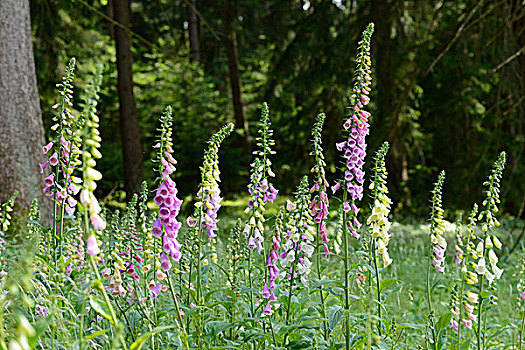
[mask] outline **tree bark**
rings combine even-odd
[[[190,45],[190,58],[192,62],[200,62],[201,58],[200,47],[200,25],[199,20],[197,14],[198,4],[198,0],[188,0],[191,5],[187,4],[188,20],[189,39]]]
[[[39,164],[44,161],[42,147],[45,143],[44,133],[36,78],[30,22],[29,0],[0,0],[0,7],[0,181],[0,200],[4,203],[17,189],[19,193],[16,202],[21,210],[27,210],[35,196],[39,201],[39,205],[43,211],[43,217],[48,213],[49,201],[45,200],[42,191],[43,178],[40,172]]]
[[[245,155],[250,154],[250,136],[248,122],[245,115],[242,99],[242,92],[239,65],[239,59],[235,26],[237,15],[235,0],[225,0],[225,22],[226,48],[228,59],[229,74],[236,125],[237,130],[243,130],[243,135],[240,135],[240,141],[244,156]]]
[[[133,92],[132,69],[132,55],[130,45],[130,38],[125,30],[118,26],[114,26],[117,59],[118,81],[118,89],[120,109],[120,122],[124,169],[124,175],[126,198],[131,200],[132,194],[140,192],[143,175],[142,152],[138,122],[138,115]],[[130,9],[128,0],[113,0],[114,20],[129,28],[130,16]]]

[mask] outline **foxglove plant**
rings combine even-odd
[[[480,350],[484,348],[484,341],[481,328],[483,323],[481,318],[483,311],[486,315],[487,302],[494,303],[495,298],[490,291],[485,289],[484,280],[483,275],[486,279],[490,288],[495,280],[499,280],[504,271],[497,266],[498,258],[493,249],[495,247],[499,250],[503,246],[493,231],[494,227],[501,225],[496,217],[499,208],[500,200],[499,196],[500,192],[500,184],[506,161],[506,152],[501,152],[491,171],[487,181],[482,184],[487,187],[486,194],[486,198],[482,203],[484,210],[480,211],[478,218],[484,233],[477,245],[476,250],[478,257],[476,264],[477,275],[481,275],[479,283],[479,294],[480,298],[478,311],[477,338],[477,348]],[[490,264],[490,270],[487,264],[487,259]]]
[[[171,179],[170,175],[174,173],[177,162],[173,157],[172,126],[172,107],[167,106],[161,119],[160,137],[155,147],[159,149],[158,156],[159,175],[161,180],[154,199],[155,203],[159,206],[158,218],[155,222],[152,229],[152,235],[156,238],[162,238],[162,252],[160,256],[160,267],[166,273],[170,270],[172,265],[170,259],[177,261],[181,260],[182,255],[180,251],[181,245],[177,240],[179,231],[182,225],[176,218],[179,213],[183,201],[177,197],[177,190],[175,182]],[[169,276],[166,277],[175,307],[175,311],[178,321],[178,326],[182,334],[182,340],[185,349],[189,349],[186,331],[182,316],[171,280]],[[155,298],[159,293],[161,288],[161,281],[155,287],[151,289],[151,295]]]
[[[201,181],[197,195],[197,200],[193,216],[187,217],[187,223],[190,228],[189,236],[187,241],[194,244],[188,248],[191,258],[191,265],[195,261],[196,281],[196,288],[195,299],[198,305],[202,305],[202,276],[201,265],[203,257],[202,253],[203,237],[203,231],[205,231],[209,242],[216,237],[217,225],[218,220],[217,213],[221,205],[220,189],[219,187],[220,177],[218,153],[220,146],[224,140],[233,130],[234,126],[230,123],[225,126],[211,137],[208,143],[208,147],[204,155],[203,166],[200,168],[201,172]],[[201,346],[201,341],[202,323],[199,315],[197,337],[198,346]],[[188,289],[191,290],[191,282],[189,282]]]
[[[195,212],[193,216],[188,217],[187,224],[200,234],[200,229],[205,229],[210,241],[216,237],[217,225],[218,220],[217,213],[221,206],[221,201],[219,184],[220,180],[220,173],[218,165],[218,151],[222,142],[233,130],[233,124],[228,124],[215,134],[211,138],[208,142],[208,148],[205,152],[203,165],[201,168],[201,183],[197,195],[198,200],[195,206]]]
[[[326,223],[329,212],[329,200],[327,192],[328,184],[326,177],[324,155],[322,145],[322,135],[323,125],[326,118],[325,114],[322,113],[317,116],[316,121],[312,130],[313,150],[310,154],[314,156],[314,164],[311,170],[314,178],[314,184],[309,191],[313,197],[309,206],[310,210],[310,214],[313,219],[316,229],[316,247],[317,253],[316,257],[317,277],[320,282],[321,278],[321,257],[322,253],[329,254]],[[325,301],[325,297],[322,287],[319,292],[321,303],[321,316],[326,319]],[[328,326],[326,321],[323,321],[324,335],[325,340],[328,340]]]
[[[73,215],[77,202],[73,197],[80,189],[81,180],[71,174],[81,163],[79,157],[80,153],[80,137],[76,133],[82,126],[83,118],[76,119],[71,112],[73,88],[72,83],[74,77],[75,61],[73,57],[67,66],[62,83],[57,85],[59,90],[60,98],[59,102],[53,106],[56,110],[56,114],[52,119],[55,123],[51,128],[56,134],[55,139],[43,147],[43,154],[50,154],[49,159],[40,165],[42,174],[49,165],[52,169],[52,173],[44,179],[45,186],[44,191],[45,195],[53,198],[54,205],[53,210],[52,235],[48,238],[55,239],[55,249],[59,249],[59,255],[62,255],[62,250],[64,214]],[[54,256],[56,261],[58,257]]]
[[[311,218],[312,217],[317,228],[317,239],[322,239],[322,251],[329,254],[329,250],[327,244],[329,240],[327,236],[326,222],[329,212],[329,200],[327,192],[328,185],[325,168],[326,164],[322,146],[322,129],[326,117],[324,113],[322,113],[317,116],[316,121],[312,130],[313,146],[313,150],[310,154],[314,156],[314,165],[311,170],[314,175],[314,185],[311,187],[310,192],[313,197],[309,205]],[[318,254],[321,255],[321,243],[318,241],[317,245],[318,249]]]
[[[438,272],[444,273],[445,267],[445,255],[447,244],[444,234],[446,228],[444,218],[443,220],[442,198],[441,191],[442,193],[442,188],[445,178],[445,173],[443,170],[439,176],[435,187],[433,191],[431,220],[430,227],[430,237],[433,256],[431,263]]]
[[[271,162],[267,157],[276,153],[270,147],[276,144],[271,138],[273,134],[269,117],[269,109],[267,104],[263,103],[260,120],[260,127],[258,131],[260,136],[256,138],[256,142],[260,149],[255,151],[256,158],[251,165],[250,183],[248,186],[248,190],[250,197],[246,210],[249,214],[249,221],[244,230],[245,235],[248,237],[248,248],[252,251],[255,247],[260,254],[264,250],[263,241],[265,219],[264,214],[267,202],[273,203],[276,197],[278,192],[268,180],[268,177],[274,177],[275,175],[271,168]]]
[[[162,245],[163,251],[160,257],[160,263],[162,270],[166,272],[170,270],[171,266],[170,256],[175,261],[180,260],[181,256],[180,250],[181,246],[177,239],[179,231],[182,225],[176,218],[179,213],[183,201],[178,198],[176,185],[170,176],[175,170],[176,160],[172,157],[173,150],[172,135],[172,110],[168,105],[161,119],[160,137],[155,147],[159,149],[158,158],[159,169],[161,181],[156,193],[154,200],[159,207],[159,217],[155,222],[152,229],[152,235],[157,238],[162,238]]]
[[[385,164],[385,157],[390,145],[386,141],[376,153],[373,179],[370,188],[373,193],[373,203],[372,212],[366,223],[369,224],[373,245],[372,255],[377,256],[378,253],[382,256],[383,266],[385,268],[391,264],[393,260],[389,256],[387,247],[391,237],[389,231],[391,224],[388,219],[389,214],[392,201],[388,196],[387,179],[387,172]]]
[[[280,262],[281,268],[280,278],[289,280],[288,301],[286,315],[286,322],[290,323],[292,297],[296,280],[305,286],[308,286],[308,279],[312,264],[310,260],[314,252],[314,242],[313,221],[310,214],[309,205],[311,200],[309,192],[307,176],[302,179],[297,189],[295,202],[288,201],[286,208],[290,214],[286,226],[285,237],[281,244],[282,252],[280,256]]]
[[[445,223],[443,219],[442,198],[442,190],[445,179],[445,172],[441,171],[432,193],[432,208],[429,231],[430,241],[428,251],[428,257],[426,279],[426,291],[429,310],[428,322],[431,332],[431,338],[429,339],[428,334],[426,340],[432,344],[435,350],[438,350],[438,334],[436,334],[434,316],[434,311],[432,302],[430,286],[431,272],[431,264],[435,267],[437,271],[444,273],[445,250],[446,250],[447,243],[443,235],[445,230]]]
[[[380,272],[377,259],[378,254],[382,255],[383,269],[391,264],[392,260],[389,256],[387,247],[390,240],[390,236],[389,231],[391,224],[388,219],[392,202],[388,196],[387,179],[387,172],[385,162],[385,158],[389,148],[388,142],[384,142],[380,149],[376,153],[373,171],[373,179],[370,188],[372,191],[373,205],[371,214],[366,223],[370,226],[371,243],[370,247],[375,271],[375,277],[377,286],[378,316],[379,321],[378,326],[379,334],[381,337],[381,303]]]
[[[474,312],[477,302],[472,296],[470,291],[465,290],[470,285],[475,285],[478,281],[476,271],[472,271],[474,265],[470,263],[470,259],[476,259],[477,255],[475,249],[475,243],[476,237],[474,229],[476,225],[478,210],[477,204],[474,204],[467,220],[467,226],[465,243],[460,246],[461,254],[457,257],[459,261],[461,270],[461,285],[459,295],[459,309],[453,312],[456,323],[451,325],[457,329],[457,343],[461,345],[461,331],[463,325],[472,330],[472,322],[478,322]],[[467,317],[464,317],[464,312],[466,312]]]
[[[282,238],[285,237],[284,232],[288,214],[284,205],[275,216],[274,233],[272,237],[272,243],[270,251],[267,261],[267,267],[269,275],[268,278],[268,289],[263,291],[263,297],[267,297],[268,301],[264,309],[263,314],[268,315],[272,315],[274,308],[278,308],[279,306],[276,302],[277,300],[275,296],[274,291],[277,285],[276,282],[280,275],[281,270],[278,268],[279,263]],[[272,301],[275,307],[272,309]]]
[[[87,238],[87,253],[92,256],[97,255],[100,251],[95,233],[105,229],[106,223],[104,219],[100,216],[101,208],[93,192],[97,187],[96,182],[102,178],[102,174],[95,169],[96,163],[96,159],[100,159],[102,156],[99,150],[101,139],[98,129],[99,125],[99,119],[96,113],[96,108],[99,97],[100,86],[102,79],[102,67],[98,66],[92,80],[86,88],[86,93],[82,115],[84,119],[84,125],[81,131],[83,146],[82,150],[83,178],[83,188],[80,194],[80,202],[85,209],[84,214],[89,220],[94,230],[90,234]]]
[[[464,251],[463,251],[465,243],[462,231],[462,215],[460,212],[455,223],[455,256],[454,258],[456,263],[459,267],[459,276],[458,280],[461,281],[463,276],[461,270],[462,262],[464,258]],[[457,284],[454,285],[454,290],[452,294],[450,311],[453,315],[451,319],[449,324],[449,328],[453,328],[458,332],[460,320],[461,298],[462,293],[460,291],[459,295],[457,289]]]
[[[343,124],[346,140],[336,144],[337,150],[343,152],[344,164],[344,178],[332,187],[334,194],[342,185],[343,189],[343,202],[342,233],[344,257],[344,306],[347,313],[345,320],[346,324],[345,331],[346,347],[350,349],[350,321],[349,308],[350,304],[349,285],[349,270],[348,233],[359,239],[358,229],[362,226],[357,217],[359,210],[356,204],[363,196],[364,173],[363,168],[366,151],[366,144],[365,139],[369,132],[368,118],[371,114],[363,108],[370,102],[369,96],[371,81],[370,41],[374,30],[374,24],[370,23],[363,33],[362,39],[359,43],[358,54],[356,60],[355,84],[352,90],[350,110],[350,114]]]
[[[84,102],[83,118],[87,120],[82,131],[83,138],[77,137],[77,139],[82,141],[82,156],[84,161],[82,170],[83,174],[83,188],[80,195],[80,202],[83,208],[83,213],[84,233],[87,238],[86,251],[88,253],[90,265],[96,277],[95,289],[101,293],[107,306],[111,323],[115,327],[116,338],[120,343],[123,349],[128,349],[122,334],[122,326],[117,317],[106,290],[102,283],[102,279],[95,259],[101,252],[97,237],[106,227],[106,221],[100,216],[101,208],[93,192],[96,187],[96,181],[100,180],[103,175],[95,169],[96,163],[95,159],[102,157],[98,149],[100,146],[100,138],[98,130],[98,118],[96,115],[96,106],[98,99],[98,93],[101,80],[101,68],[99,67],[92,80],[86,89],[87,93]]]
[[[272,163],[268,157],[276,153],[270,148],[276,143],[271,138],[273,134],[269,116],[269,109],[267,104],[263,103],[260,119],[259,135],[256,139],[256,144],[260,148],[253,153],[257,156],[251,166],[250,184],[248,186],[248,190],[250,197],[246,210],[249,214],[248,222],[244,229],[244,233],[247,238],[248,242],[247,246],[250,251],[248,257],[249,270],[248,268],[250,287],[252,287],[252,274],[251,270],[252,262],[252,257],[251,252],[256,248],[259,254],[264,251],[264,226],[265,222],[264,213],[267,202],[273,203],[276,197],[278,192],[267,179],[275,176],[271,168]],[[270,282],[268,278],[268,272],[270,272],[273,263],[271,253],[268,253],[266,257],[268,263],[262,290],[262,297],[267,300],[265,310],[270,309],[270,300],[275,300],[273,293],[276,284]],[[253,315],[253,293],[250,293],[250,303]]]

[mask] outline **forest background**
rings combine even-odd
[[[301,177],[311,166],[309,136],[316,114],[323,112],[328,116],[322,140],[326,149],[328,180],[335,180],[340,160],[333,145],[341,138],[341,126],[347,110],[359,34],[368,23],[375,22],[376,31],[372,41],[373,75],[369,153],[377,149],[384,139],[392,143],[387,164],[394,208],[406,215],[426,214],[429,194],[438,169],[446,169],[448,181],[444,188],[445,208],[468,209],[471,203],[482,199],[482,183],[498,153],[506,149],[509,161],[502,187],[503,208],[512,215],[522,216],[525,203],[525,7],[522,0],[459,0],[455,1],[289,0],[30,0],[29,4],[35,68],[44,130],[49,132],[57,99],[55,86],[72,56],[78,59],[75,89],[81,92],[98,63],[102,63],[104,77],[98,110],[103,157],[96,166],[104,174],[95,195],[113,206],[123,202],[126,195],[138,191],[141,181],[154,179],[152,145],[159,118],[166,105],[173,106],[175,155],[179,163],[176,178],[182,198],[195,192],[200,180],[199,168],[206,139],[229,120],[236,124],[235,137],[229,138],[221,152],[222,187],[227,198],[246,193],[249,164],[262,101],[268,102],[275,135],[277,155],[273,157],[276,187],[283,193],[291,193]],[[4,186],[0,194],[2,202],[12,194]]]

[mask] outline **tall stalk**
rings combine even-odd
[[[525,329],[525,310],[523,310],[523,315],[521,317],[520,337],[520,349],[518,350],[522,350],[523,342],[523,332]]]
[[[378,267],[376,249],[376,243],[374,239],[372,246],[373,259],[375,274],[376,280],[377,296],[378,308],[377,306],[378,320],[378,331],[380,337],[382,334],[382,329],[381,308],[381,300],[380,279],[380,273]]]
[[[376,293],[378,306],[377,310],[378,320],[378,331],[380,338],[382,335],[381,285],[380,272],[378,260],[378,254],[382,255],[384,268],[391,264],[392,260],[389,256],[387,248],[390,238],[389,230],[391,225],[388,219],[391,205],[391,201],[388,195],[387,178],[388,174],[386,169],[385,158],[389,148],[388,142],[384,142],[375,155],[374,170],[371,187],[373,203],[371,216],[367,219],[367,224],[370,226],[369,231],[371,238],[371,243],[370,248],[375,272],[376,286]]]
[[[463,256],[460,267],[461,284],[459,298],[458,330],[457,341],[458,346],[462,345],[461,344],[461,334],[463,314],[463,301],[465,290],[465,284],[467,281],[466,277],[468,265],[468,261],[471,255],[471,245],[474,238],[475,240],[474,232],[474,228],[476,221],[476,217],[478,210],[477,204],[474,204],[473,208],[469,216],[467,228],[467,240],[464,249]]]
[[[429,246],[427,254],[428,254],[427,260],[426,283],[426,291],[427,301],[429,309],[429,321],[432,332],[432,343],[435,350],[437,350],[437,346],[435,330],[433,316],[434,318],[434,313],[431,296],[430,279],[430,271],[432,252],[432,246],[429,241]]]
[[[359,43],[358,52],[356,59],[355,80],[351,93],[349,113],[346,117],[343,126],[345,136],[343,141],[336,144],[337,150],[343,152],[343,163],[344,177],[335,184],[332,188],[334,192],[343,186],[343,218],[342,235],[343,243],[344,283],[345,329],[346,348],[350,349],[349,274],[349,232],[355,237],[359,238],[357,231],[361,225],[357,218],[358,208],[354,205],[363,198],[364,173],[363,169],[366,153],[366,137],[369,133],[368,118],[372,115],[363,108],[371,101],[369,97],[371,81],[370,41],[374,30],[374,24],[370,23],[365,30]],[[351,216],[348,215],[351,210]]]
[[[446,246],[446,241],[443,235],[445,229],[443,217],[442,200],[442,190],[445,179],[445,171],[441,171],[432,193],[432,208],[430,222],[428,253],[427,260],[426,289],[427,299],[429,310],[429,323],[432,333],[432,339],[433,349],[438,350],[438,337],[440,335],[435,333],[434,311],[432,302],[430,282],[431,278],[431,263],[435,267],[436,271],[444,273],[444,257]]]
[[[482,237],[482,242],[478,242],[478,254],[479,258],[476,269],[480,275],[479,288],[479,297],[477,337],[477,349],[480,350],[484,349],[484,335],[482,338],[482,327],[485,322],[481,319],[483,313],[486,321],[486,314],[488,310],[482,310],[484,302],[491,303],[491,292],[487,298],[484,297],[484,279],[487,279],[489,290],[495,280],[498,280],[503,272],[497,265],[498,259],[492,248],[496,245],[496,248],[501,248],[501,244],[497,238],[492,232],[493,228],[500,225],[499,221],[495,218],[499,210],[498,205],[500,202],[499,196],[500,192],[500,183],[505,166],[506,160],[506,153],[502,151],[494,164],[488,179],[483,185],[487,187],[486,194],[486,199],[482,202],[484,210],[480,212],[478,219],[480,222],[483,218],[485,219],[481,226],[484,233]],[[489,271],[489,262],[491,269]]]
[[[311,170],[314,178],[314,184],[310,191],[314,197],[310,204],[311,210],[311,215],[314,219],[314,223],[316,223],[316,257],[315,261],[316,265],[318,281],[321,281],[321,254],[328,252],[328,248],[325,242],[328,241],[327,236],[326,221],[329,211],[329,201],[327,193],[328,183],[326,179],[324,155],[322,147],[322,131],[324,122],[326,118],[325,113],[321,113],[316,116],[316,121],[312,129],[313,149],[312,153],[314,156],[314,164]],[[325,298],[322,285],[319,286],[319,295],[321,303],[321,315],[323,318],[323,334],[325,341],[328,341],[328,324],[326,319]]]
[[[347,216],[347,212],[343,211],[342,229],[343,231],[343,242],[344,264],[344,305],[346,313],[345,322],[345,337],[346,349],[350,349],[350,318],[349,309],[350,305],[349,296],[349,254],[348,239]],[[346,202],[347,198],[347,193],[346,188],[343,193],[343,202]]]
[[[322,248],[320,241],[320,224],[316,226],[316,240],[317,254],[316,258],[317,272],[317,277],[320,282],[321,280],[321,254],[323,253]],[[323,318],[323,335],[325,340],[328,341],[328,324],[326,318],[325,300],[322,285],[319,289],[319,293],[321,304],[321,314]]]

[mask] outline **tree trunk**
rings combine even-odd
[[[190,44],[190,58],[192,62],[200,62],[201,58],[200,47],[200,35],[199,20],[197,14],[198,4],[198,0],[189,0],[189,4],[187,5],[188,19],[189,38]]]
[[[234,111],[236,123],[236,128],[243,131],[243,135],[240,135],[240,143],[243,150],[243,154],[247,155],[251,153],[250,148],[250,138],[248,122],[244,113],[242,98],[241,84],[239,66],[239,61],[235,26],[237,15],[235,0],[225,0],[225,22],[226,48],[228,59],[228,64]]]
[[[44,199],[42,190],[43,178],[40,172],[39,164],[44,161],[42,147],[45,143],[44,133],[36,78],[30,22],[29,0],[0,0],[0,7],[0,181],[0,199],[2,203],[18,189],[19,193],[16,202],[22,210],[27,210],[35,197],[39,198],[39,205],[43,211],[43,217],[49,212],[44,209],[49,208],[50,202]]]
[[[142,152],[138,123],[138,115],[133,92],[132,69],[132,55],[130,47],[130,38],[127,32],[119,26],[115,26],[115,37],[117,61],[118,79],[118,89],[120,109],[120,122],[124,169],[124,176],[126,197],[129,201],[134,193],[140,192],[143,175]],[[113,0],[114,19],[125,27],[129,27],[130,11],[128,0]]]

